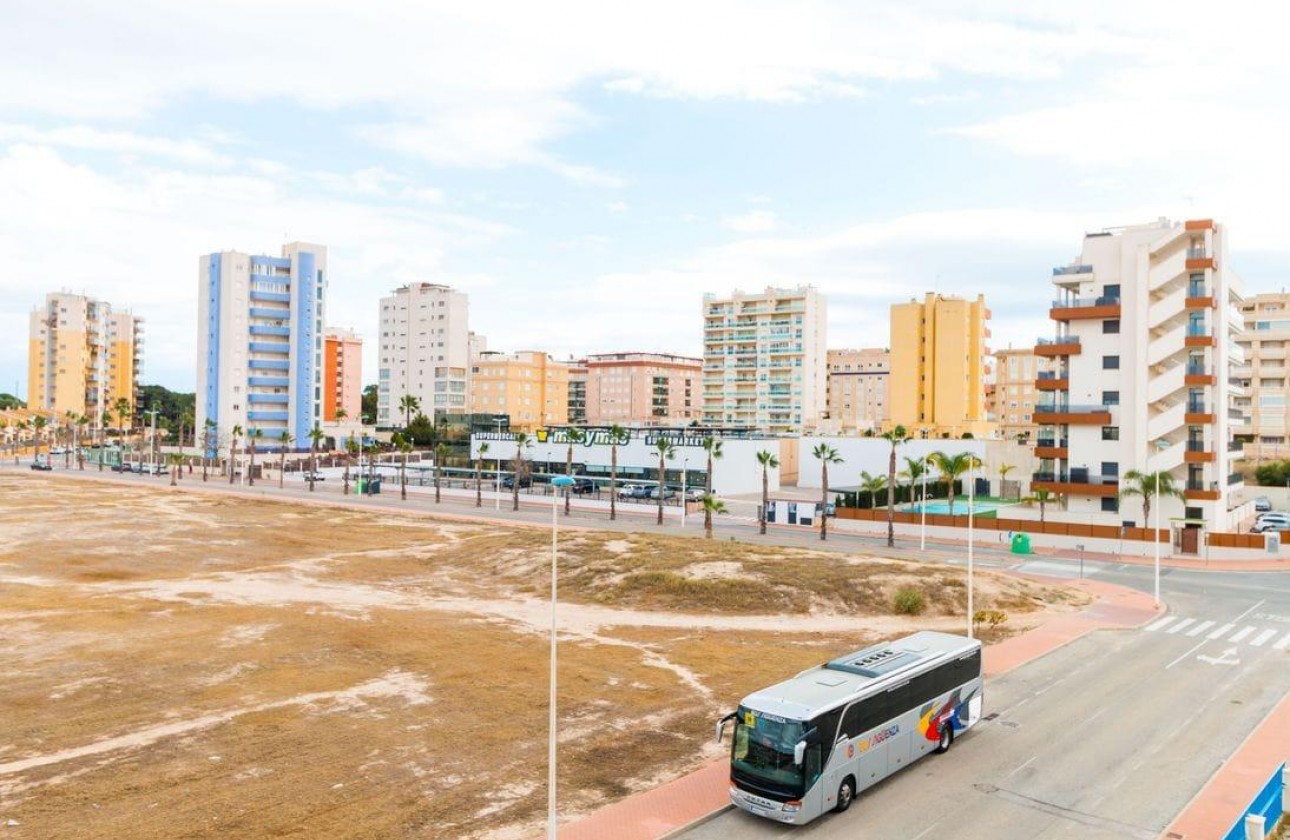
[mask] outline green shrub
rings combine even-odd
[[[893,601],[893,609],[897,614],[918,615],[922,613],[926,607],[926,598],[919,590],[908,587],[903,587],[896,592]]]

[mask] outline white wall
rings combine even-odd
[[[819,488],[821,484],[821,464],[812,454],[813,448],[822,442],[836,448],[844,463],[829,465],[830,487],[859,485],[862,470],[885,477],[888,473],[890,444],[882,438],[820,437],[802,437],[797,441],[799,458],[799,487]],[[941,451],[951,455],[961,452],[970,452],[983,460],[988,468],[981,471],[980,476],[996,479],[998,475],[989,475],[987,469],[991,467],[991,459],[987,455],[987,440],[931,439],[916,439],[897,446],[897,473],[905,469],[904,457],[919,459],[934,452]],[[1010,478],[1023,478],[1014,473]]]

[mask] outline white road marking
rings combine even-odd
[[[1228,639],[1229,642],[1233,643],[1242,641],[1246,637],[1253,633],[1257,628],[1247,625]]]
[[[1195,619],[1187,618],[1168,628],[1165,632],[1169,634],[1177,633],[1195,622]]]
[[[1194,637],[1203,633],[1215,625],[1216,621],[1210,620],[1209,621],[1205,621],[1189,630],[1186,634],[1189,637]]]
[[[1234,647],[1226,650],[1220,656],[1216,657],[1198,656],[1197,660],[1213,665],[1236,665],[1240,663],[1239,657],[1237,657],[1237,649]]]
[[[1290,633],[1287,634],[1273,645],[1274,649],[1278,650],[1282,650],[1290,647]]]
[[[1030,764],[1038,758],[1037,754],[1036,756],[1033,756],[1008,774],[1009,778],[1019,772]]]
[[[1273,629],[1266,629],[1256,637],[1249,642],[1249,644],[1256,647],[1260,647],[1276,635],[1277,631]]]
[[[1166,616],[1149,625],[1144,629],[1148,632],[1154,632],[1164,627],[1174,621],[1178,617],[1174,616]]]
[[[1209,640],[1215,640],[1219,639],[1234,628],[1235,624],[1225,624],[1211,633],[1207,638]]]

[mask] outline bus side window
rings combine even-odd
[[[806,788],[808,788],[820,777],[822,770],[822,748],[820,744],[813,744],[807,747],[805,755],[805,768]]]
[[[854,738],[866,730],[862,719],[866,704],[870,701],[862,700],[852,704],[847,708],[843,717],[840,735],[844,735],[849,739]]]

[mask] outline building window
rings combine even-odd
[[[1119,429],[1115,426],[1103,426],[1101,430],[1101,436],[1103,441],[1119,441]]]
[[[1120,403],[1120,395],[1119,391],[1102,391],[1102,404],[1105,406],[1118,406]]]
[[[1117,497],[1103,497],[1101,500],[1101,511],[1106,512],[1117,513],[1119,509],[1119,501]]]
[[[1102,322],[1102,330],[1103,334],[1120,334],[1120,319],[1109,319]]]
[[[1118,462],[1101,462],[1101,475],[1105,477],[1118,477]]]
[[[1117,355],[1107,355],[1102,357],[1102,368],[1105,370],[1118,370],[1120,366],[1120,357]]]
[[[1103,291],[1103,296],[1107,298],[1120,299],[1120,284],[1109,284],[1104,286]]]

